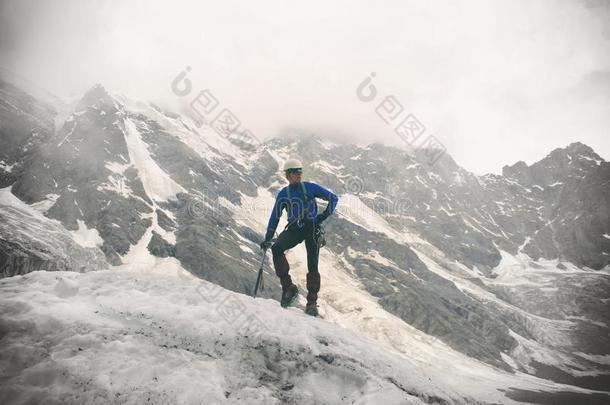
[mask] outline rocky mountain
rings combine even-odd
[[[45,201],[39,204],[28,205],[17,198],[6,188],[0,191],[0,234],[11,236],[0,239],[0,251],[4,253],[11,253],[2,257],[2,276],[7,277],[39,270],[59,270],[80,271],[84,272],[104,268],[107,264],[103,252],[95,247],[97,234],[84,231],[83,223],[79,221],[79,229],[71,233],[57,221],[47,218],[42,213],[48,206]]]
[[[321,308],[327,320],[370,337],[387,348],[415,358],[419,355],[407,343],[418,335],[428,347],[444,347],[438,365],[451,368],[450,356],[465,356],[507,375],[519,372],[567,384],[569,390],[604,390],[609,380],[610,216],[610,165],[587,146],[576,142],[529,166],[523,162],[504,167],[502,175],[477,176],[463,169],[447,154],[432,164],[425,149],[414,153],[379,144],[361,145],[332,143],[324,138],[293,133],[255,145],[238,134],[220,134],[207,124],[197,126],[187,115],[166,111],[154,104],[134,101],[95,85],[73,106],[34,96],[10,80],[0,81],[0,218],[0,264],[5,277],[40,269],[86,271],[118,266],[147,267],[153,258],[173,258],[196,276],[238,293],[250,292],[261,256],[258,247],[275,195],[284,184],[279,168],[288,157],[297,156],[305,163],[306,177],[335,191],[340,198],[337,214],[327,221],[328,244],[321,254]],[[306,260],[301,246],[288,253],[295,280],[304,288]],[[278,299],[280,291],[272,269],[267,268],[265,297]]]

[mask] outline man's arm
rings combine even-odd
[[[328,201],[328,204],[326,208],[322,213],[318,215],[317,223],[325,220],[329,216],[333,214],[337,205],[339,199],[337,195],[333,193],[329,190],[315,183],[310,183],[312,187],[313,196]]]
[[[285,205],[281,204],[282,200],[282,189],[277,195],[273,209],[269,219],[266,233],[265,237],[265,241],[270,241],[273,237],[280,219],[284,206]]]

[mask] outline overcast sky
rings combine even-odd
[[[427,133],[435,135],[459,164],[475,173],[500,172],[503,165],[522,160],[532,164],[553,149],[578,140],[592,146],[606,161],[610,156],[610,2],[606,1],[301,1],[192,1],[0,1],[0,64],[66,99],[76,97],[98,82],[114,92],[175,107],[207,88],[261,139],[277,135],[287,126],[362,143],[380,142],[401,146],[403,141],[375,113],[375,106],[390,94],[404,106],[404,114],[413,114],[425,125]],[[193,94],[181,98],[171,91],[170,82],[189,65]],[[373,71],[377,98],[368,104],[355,96],[358,85]]]

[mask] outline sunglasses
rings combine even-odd
[[[295,169],[290,169],[286,170],[286,174],[302,174],[302,169],[300,168],[293,168]]]

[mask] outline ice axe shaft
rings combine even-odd
[[[261,292],[262,291],[264,291],[263,276],[264,263],[265,263],[267,255],[266,254],[267,249],[263,249],[263,256],[260,267],[258,271],[257,277],[252,296],[255,298],[260,285]]]

